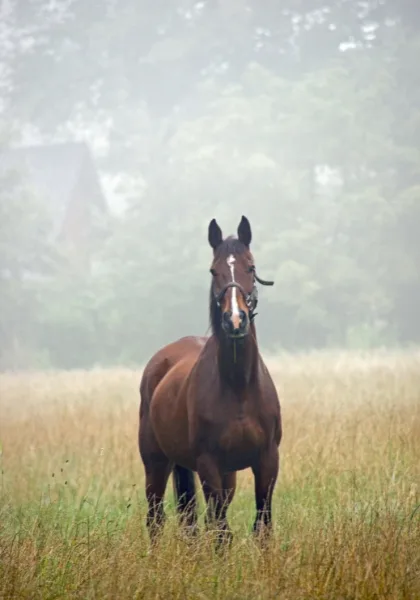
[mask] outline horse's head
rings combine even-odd
[[[223,241],[222,231],[214,218],[209,225],[208,237],[210,245],[213,249],[213,261],[210,269],[213,279],[211,289],[212,325],[216,332],[221,330],[229,337],[234,339],[243,338],[249,333],[250,325],[253,320],[258,300],[256,282],[266,285],[273,285],[273,282],[264,281],[258,278],[256,274],[254,261],[250,248],[252,236],[250,224],[247,218],[243,216],[237,230],[238,238],[229,237]]]

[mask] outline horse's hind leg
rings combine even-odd
[[[234,471],[230,472],[226,472],[223,476],[223,486],[225,498],[229,505],[232,501],[236,490],[237,478],[237,473]]]
[[[171,465],[167,459],[164,460],[160,458],[145,465],[146,473],[146,497],[148,502],[147,525],[151,541],[154,541],[160,532],[165,520],[165,516],[163,504],[166,487],[168,479],[171,469]]]
[[[175,465],[173,472],[175,497],[177,505],[177,511],[180,518],[181,525],[186,528],[187,533],[196,534],[197,515],[196,491],[194,473],[190,470],[179,465]]]
[[[142,419],[139,431],[139,448],[141,457],[144,465],[146,477],[146,496],[148,504],[148,510],[146,522],[151,540],[154,541],[160,531],[165,520],[163,501],[168,479],[171,471],[171,466],[170,462],[160,449],[150,425],[147,413]]]
[[[230,504],[233,500],[236,489],[236,472],[229,472],[224,474],[223,479],[223,489],[224,501],[226,505],[226,510],[228,509]]]

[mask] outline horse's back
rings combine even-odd
[[[141,398],[140,411],[140,418],[148,407],[155,391],[157,387],[173,368],[181,362],[188,360],[192,362],[197,358],[207,340],[207,337],[191,336],[180,338],[180,339],[165,346],[155,353],[146,365],[140,383],[140,394]]]

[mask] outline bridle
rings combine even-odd
[[[275,281],[269,281],[259,278],[255,271],[255,267],[250,267],[250,271],[254,274],[253,288],[251,292],[247,293],[241,285],[236,282],[231,282],[225,285],[219,293],[214,295],[214,298],[218,308],[221,308],[221,303],[228,289],[236,287],[242,295],[248,308],[250,322],[253,322],[257,314],[255,311],[258,303],[258,289],[256,283],[257,282],[265,286],[273,286]]]

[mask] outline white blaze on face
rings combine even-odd
[[[237,289],[234,285],[231,289],[231,299],[232,317],[239,317],[239,308],[237,298]],[[230,255],[227,260],[227,263],[230,269],[232,279],[232,283],[235,283],[235,278],[234,267],[236,260],[234,255]]]

